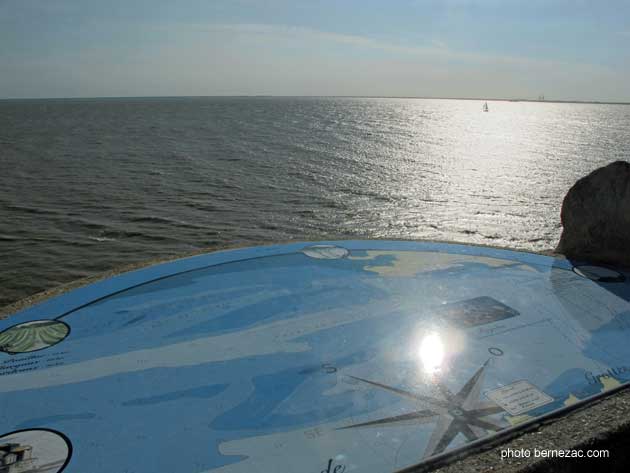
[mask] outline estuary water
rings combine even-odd
[[[198,97],[194,98],[84,99],[0,101],[0,306],[62,283],[130,263],[226,245],[295,240],[362,238],[432,239],[485,244],[537,251],[554,248],[561,232],[560,211],[563,196],[576,179],[613,160],[630,160],[630,106],[489,101],[489,113],[482,112],[483,101],[357,98]]]

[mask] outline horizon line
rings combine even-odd
[[[615,105],[630,105],[630,102],[602,100],[553,99],[539,99],[517,98],[493,97],[446,97],[391,95],[287,95],[265,94],[232,94],[230,95],[170,95],[148,96],[83,96],[61,97],[16,97],[0,98],[0,101],[25,101],[48,100],[88,100],[111,99],[164,99],[187,98],[372,98],[395,99],[438,100],[452,100],[522,102],[547,103],[590,104]]]

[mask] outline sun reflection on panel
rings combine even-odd
[[[431,332],[424,337],[421,342],[419,347],[418,354],[423,365],[424,371],[428,374],[432,375],[435,374],[441,370],[445,355],[444,344],[439,334],[435,332]]]

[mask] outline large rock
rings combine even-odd
[[[556,251],[572,258],[621,266],[630,266],[630,163],[618,161],[594,171],[574,184],[565,197],[562,205],[561,216],[563,231]]]

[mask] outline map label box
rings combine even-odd
[[[493,390],[487,391],[485,395],[512,415],[518,415],[549,403],[553,402],[553,398],[543,392],[536,387],[525,380],[521,380]]]

